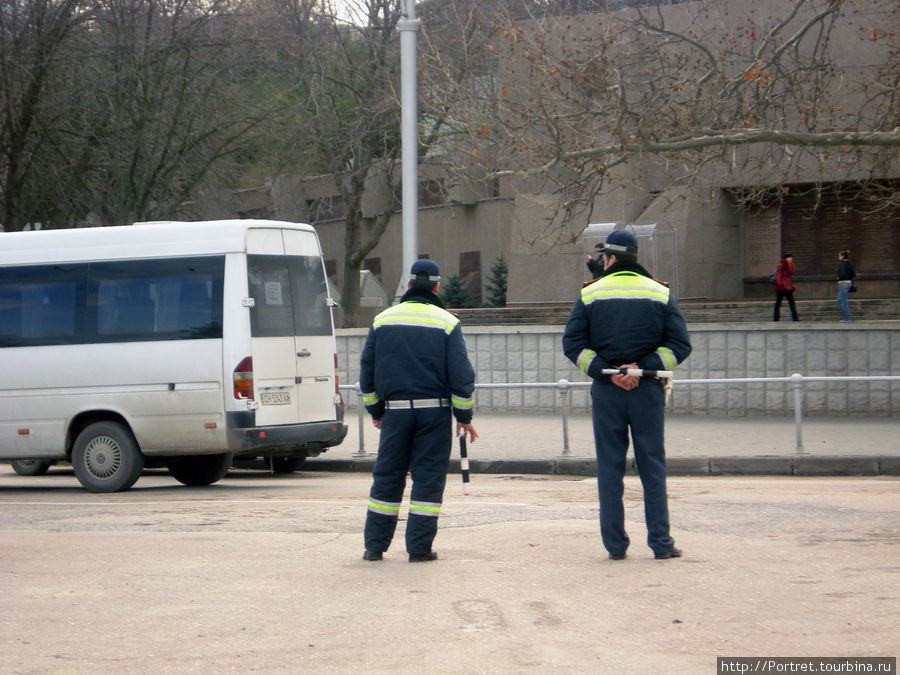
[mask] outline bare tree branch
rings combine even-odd
[[[740,146],[768,143],[785,146],[826,147],[864,146],[871,147],[900,147],[900,126],[892,131],[884,132],[834,132],[817,134],[804,132],[758,129],[731,129],[689,138],[683,138],[657,142],[647,141],[624,144],[614,144],[582,150],[561,153],[558,157],[543,165],[522,170],[499,170],[490,173],[494,177],[506,177],[548,172],[557,164],[614,154],[619,155],[605,162],[608,168],[621,162],[626,154],[680,152],[711,147]]]
[[[562,3],[509,2],[479,16],[481,33],[491,44],[496,80],[492,107],[448,100],[458,93],[448,89],[443,108],[454,109],[458,126],[486,132],[443,137],[462,172],[477,163],[490,179],[526,179],[531,189],[557,196],[555,220],[565,241],[565,223],[588,216],[595,198],[608,186],[630,180],[640,191],[642,185],[694,186],[712,176],[730,176],[736,186],[769,180],[776,185],[804,176],[876,181],[896,171],[900,133],[897,110],[900,97],[900,10],[892,0],[806,0],[743,2],[736,0],[699,0],[688,3],[637,1],[620,11],[553,10]]]

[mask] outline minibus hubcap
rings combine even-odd
[[[114,475],[122,464],[123,456],[120,446],[111,438],[107,436],[101,436],[93,439],[87,446],[85,452],[85,464],[90,473],[96,477],[105,478]]]

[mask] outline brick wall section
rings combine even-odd
[[[677,380],[758,377],[785,377],[797,372],[806,376],[900,375],[900,321],[841,324],[742,324],[728,327],[721,324],[689,324],[694,352],[676,371],[676,385],[669,405],[671,413],[723,416],[793,416],[793,395],[790,383],[677,385]],[[564,378],[572,382],[586,382],[586,378],[567,360],[560,349],[563,326],[463,326],[467,347],[480,383],[555,383]],[[860,382],[805,383],[804,414],[812,416],[887,416],[900,414],[900,382]],[[479,410],[559,412],[562,400],[556,388],[478,389],[476,399]],[[367,329],[338,329],[337,340],[341,384],[353,384],[359,380],[359,356]],[[572,388],[571,409],[582,413],[590,408],[588,388]],[[344,392],[348,406],[356,406],[356,395]]]

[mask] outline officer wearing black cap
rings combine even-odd
[[[445,309],[437,296],[440,286],[440,271],[435,261],[426,259],[417,261],[411,266],[408,289],[398,304],[376,315],[361,354],[360,384],[363,401],[381,435],[369,498],[365,530],[365,560],[381,560],[392,540],[398,519],[407,473],[411,474],[412,484],[406,532],[406,546],[410,562],[426,562],[438,558],[432,546],[436,533],[452,443],[451,410],[457,421],[456,434],[467,434],[472,442],[479,436],[471,422],[473,416],[475,375],[467,354],[459,319]]]
[[[630,541],[624,526],[623,491],[629,428],[634,446],[634,453],[643,487],[648,544],[658,560],[682,556],[670,535],[666,487],[666,471],[663,438],[665,394],[658,382],[629,375],[602,375],[603,369],[627,367],[654,370],[671,370],[691,353],[689,337],[681,311],[666,285],[651,278],[650,273],[637,263],[638,239],[628,230],[614,230],[608,237],[602,250],[605,276],[584,286],[570,314],[563,336],[563,349],[567,357],[583,372],[593,379],[591,390],[602,539],[611,559],[624,560]]]

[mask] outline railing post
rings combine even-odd
[[[358,432],[358,451],[352,456],[355,458],[362,458],[367,457],[364,444],[365,405],[363,404],[361,386],[358,381],[355,386],[355,390],[357,398],[358,416],[357,414]]]
[[[560,379],[557,384],[562,400],[562,418],[563,440],[563,449],[560,458],[567,458],[573,456],[569,447],[568,426],[568,414],[571,390],[569,381],[566,379]]]
[[[803,374],[793,373],[790,378],[794,396],[796,439],[795,452],[800,453],[804,452],[802,441],[802,417],[803,395]]]

